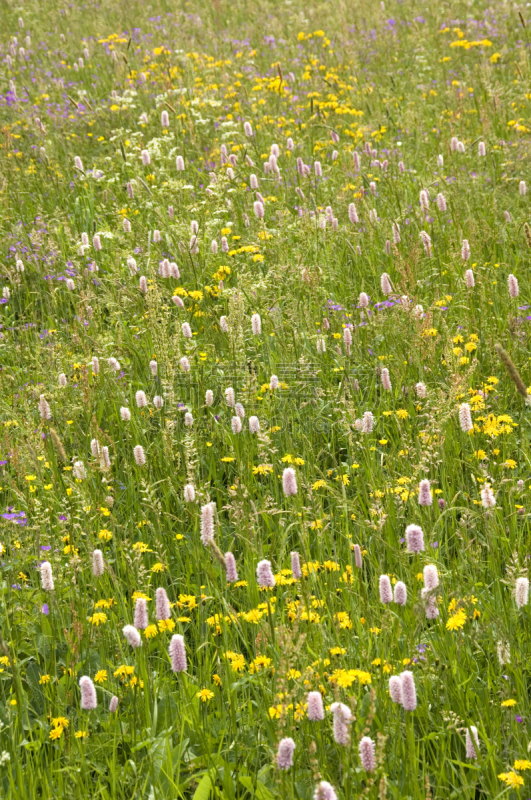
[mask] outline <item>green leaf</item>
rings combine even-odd
[[[212,785],[210,775],[207,773],[203,775],[203,776],[193,796],[193,800],[208,800],[210,796]]]
[[[274,800],[274,796],[270,790],[258,780],[254,785],[253,778],[245,776],[240,778],[240,783],[259,800]]]

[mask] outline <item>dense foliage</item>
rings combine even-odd
[[[324,800],[526,797],[531,792],[529,744],[531,655],[528,595],[530,456],[526,384],[530,383],[529,274],[530,14],[526,5],[396,0],[374,3],[122,2],[118,0],[62,5],[4,2],[0,37],[1,425],[0,476],[0,792],[5,798],[224,798]]]

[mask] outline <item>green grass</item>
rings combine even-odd
[[[528,797],[531,657],[528,604],[518,610],[513,587],[529,570],[530,425],[527,408],[494,349],[501,342],[526,385],[531,382],[528,306],[529,222],[529,146],[531,97],[527,11],[482,2],[290,3],[92,3],[66,7],[29,1],[22,8],[5,2],[2,15],[0,100],[1,362],[0,794],[7,798],[311,800],[320,779],[332,783],[340,800],[479,800]],[[172,605],[171,630],[149,629],[135,651],[121,632],[134,619],[135,593],[146,595],[153,625],[156,588],[165,587]],[[240,581],[228,585],[219,554],[200,539],[201,506],[216,504],[215,541],[220,553],[233,552]],[[388,678],[407,669],[414,672],[418,707],[408,713],[389,698]],[[338,700],[353,709],[348,747],[335,743],[330,705]],[[438,566],[437,619],[427,620],[421,570],[429,563]],[[380,603],[378,584],[383,573],[408,585],[407,606]],[[172,673],[168,647],[173,633],[185,637],[188,671]],[[246,411],[241,433],[233,433],[224,391],[230,386]],[[364,772],[357,751],[364,734],[377,743],[376,770]],[[79,677],[97,679],[97,709],[81,710]],[[423,527],[426,551],[410,555],[402,538],[412,522]],[[285,736],[296,742],[293,768],[276,769],[277,744]],[[309,690],[323,694],[325,721],[309,722],[305,703]],[[277,583],[269,592],[256,583],[256,565],[270,559]],[[465,730],[478,728],[478,759],[466,759]],[[298,493],[286,498],[281,475],[290,466],[296,470]],[[256,218],[250,174],[257,175],[266,217]],[[472,409],[473,433],[461,431],[458,410],[465,401]],[[44,591],[38,565],[50,560],[56,588]],[[418,506],[419,482],[431,483],[432,507]],[[91,440],[109,448],[110,469],[91,453]],[[180,279],[160,277],[163,258],[178,265]],[[480,496],[485,484],[492,486],[497,506],[485,510]],[[357,422],[367,410],[375,416],[372,433],[362,433]],[[292,579],[290,552],[299,552],[304,577]],[[92,575],[93,550],[104,553],[105,573]],[[276,144],[280,177],[264,170]],[[519,279],[519,297],[508,295],[509,274]],[[51,420],[40,418],[39,396],[49,402]],[[389,274],[394,292],[382,294],[382,273]],[[149,406],[138,409],[134,394],[145,391]],[[146,464],[135,464],[134,446],[144,448]],[[261,315],[262,333],[252,334],[253,313]],[[426,214],[418,201],[423,188],[431,198]],[[472,268],[476,286],[467,290],[464,270]],[[422,247],[421,230],[431,236],[431,255]],[[360,223],[349,222],[349,203],[355,203]],[[260,419],[260,434],[247,429],[252,415]],[[184,502],[187,484],[195,486],[195,502]],[[191,222],[196,220],[198,252],[191,245]],[[383,367],[389,370],[392,389],[381,386]],[[355,544],[362,548],[363,567],[355,567]],[[361,291],[371,298],[367,311],[358,306]],[[297,157],[311,169],[308,176],[297,172]],[[464,153],[451,150],[452,136],[464,144]],[[470,243],[470,260],[461,257],[463,239]],[[344,343],[344,327],[351,326],[350,353]],[[84,478],[74,477],[76,461],[84,463]],[[117,713],[108,713],[111,697],[119,697]]]

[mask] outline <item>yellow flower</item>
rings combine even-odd
[[[151,571],[155,573],[159,573],[163,572],[166,568],[162,563],[158,562],[152,566]]]
[[[272,464],[261,464],[253,467],[253,475],[266,475],[274,470]]]
[[[516,760],[513,765],[513,769],[523,771],[531,769],[531,761],[527,760]]]
[[[221,461],[225,463],[230,463],[236,460],[235,459],[234,457],[224,457],[220,459],[222,460]]]
[[[106,681],[107,679],[107,670],[98,670],[96,674],[94,680],[97,683],[102,683]]]
[[[59,739],[62,735],[63,731],[63,727],[59,726],[54,728],[50,731],[49,737],[51,740],[55,740]]]
[[[463,627],[465,623],[467,618],[465,609],[460,608],[454,615],[450,616],[446,623],[446,629],[453,631],[459,629]]]
[[[347,670],[339,669],[334,671],[328,679],[331,683],[335,683],[342,688],[348,688],[357,680],[360,685],[370,684],[372,680],[370,673],[355,669],[353,670]]]
[[[69,721],[67,718],[63,717],[60,717],[56,718],[52,718],[51,723],[53,727],[57,727],[66,728],[69,726]]]
[[[254,674],[260,672],[261,670],[269,668],[271,664],[271,659],[265,656],[259,656],[250,663],[249,668],[249,673]]]
[[[107,617],[105,613],[101,612],[96,612],[93,616],[88,618],[92,625],[97,627],[101,624],[103,624],[107,621]]]
[[[506,783],[508,787],[516,788],[520,786],[524,785],[524,779],[512,771],[508,773],[502,773],[498,775],[498,778]]]
[[[516,700],[513,698],[511,698],[506,700],[501,703],[501,707],[512,707],[516,705]]]
[[[142,592],[140,591],[135,591],[133,594],[132,598],[132,602],[135,603],[137,599],[142,598],[140,599],[144,599],[149,602],[151,598]]]
[[[206,702],[213,698],[214,694],[211,690],[204,688],[197,692],[196,695],[202,702]]]
[[[43,674],[39,680],[39,684],[44,685],[50,683],[51,677],[51,676],[47,674]]]
[[[109,530],[105,529],[101,529],[98,535],[99,539],[103,540],[108,541],[112,538],[112,534]]]
[[[145,628],[144,633],[147,639],[152,638],[157,635],[158,631],[158,627],[154,624],[150,624]]]
[[[152,552],[149,548],[149,546],[141,541],[137,541],[132,546],[134,551],[141,553]]]
[[[125,665],[121,665],[113,673],[114,677],[118,677],[123,680],[126,677],[132,675],[134,672],[134,666]]]
[[[171,632],[175,627],[175,622],[171,619],[168,619],[164,620],[159,620],[158,623],[159,630],[162,632],[167,631]]]
[[[84,738],[88,736],[88,733],[85,731],[78,731],[74,734],[75,736],[75,738],[79,739]]]

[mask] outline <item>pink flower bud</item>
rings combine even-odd
[[[41,582],[42,588],[46,591],[54,591],[54,582],[51,564],[49,561],[44,561],[40,566]]]
[[[436,566],[432,564],[429,564],[424,567],[423,571],[424,587],[427,591],[431,591],[438,587],[439,581],[438,571]]]
[[[465,738],[466,757],[470,759],[477,759],[476,746],[479,751],[480,747],[478,734],[476,726],[469,726],[466,731]]]
[[[325,716],[322,696],[319,691],[312,691],[308,693],[307,700],[307,715],[309,720],[313,722],[323,720]]]
[[[375,742],[369,737],[364,735],[359,744],[359,754],[362,767],[367,773],[376,769],[375,749]]]
[[[349,220],[352,224],[356,224],[359,223],[359,218],[357,212],[356,207],[354,203],[350,203],[349,206],[348,212]]]
[[[290,738],[283,738],[279,743],[276,760],[276,765],[278,769],[287,770],[293,766],[293,756],[295,748],[295,742]]]
[[[400,677],[395,675],[389,679],[389,693],[391,698],[393,702],[400,704],[402,703],[402,686]]]
[[[430,481],[427,479],[422,479],[419,485],[419,490],[418,501],[419,505],[424,506],[431,506],[433,501],[433,500],[430,488]]]
[[[146,462],[146,460],[143,448],[141,445],[136,445],[133,450],[134,456],[135,461],[138,466],[143,466]]]
[[[134,627],[139,630],[143,630],[147,627],[149,623],[148,619],[147,602],[145,598],[137,598],[135,605],[134,620]]]
[[[514,299],[518,297],[519,293],[519,286],[518,281],[514,275],[510,274],[508,278],[508,288],[510,297]]]
[[[163,587],[158,587],[155,594],[156,616],[157,621],[170,619],[171,614],[170,603],[166,592]]]
[[[381,372],[381,380],[383,388],[387,391],[391,391],[392,387],[389,375],[389,371],[387,368],[383,368]]]
[[[461,427],[463,432],[467,433],[473,430],[473,425],[470,408],[468,404],[464,403],[459,406],[459,418]]]
[[[232,583],[238,581],[238,575],[237,571],[236,562],[234,556],[230,551],[225,554],[225,560],[226,578],[228,583]]]
[[[467,269],[465,273],[465,281],[467,289],[472,289],[475,285],[475,281],[474,274],[472,269]]]
[[[264,559],[257,564],[256,573],[258,585],[262,588],[273,588],[276,582],[271,567],[271,562]]]
[[[92,564],[92,568],[94,576],[99,577],[104,574],[104,564],[103,555],[101,550],[98,549],[93,552]]]
[[[374,420],[373,415],[370,411],[366,411],[363,415],[362,426],[362,431],[365,433],[371,433],[373,429]]]
[[[214,515],[215,503],[208,503],[201,507],[201,532],[200,534],[202,543],[206,546],[214,541]]]
[[[386,575],[381,575],[379,579],[379,585],[380,601],[384,604],[392,602],[393,598],[393,593],[389,577]]]
[[[406,711],[414,711],[417,706],[417,701],[415,683],[414,677],[412,671],[403,671],[400,676],[402,685],[402,705]]]
[[[185,672],[187,669],[187,662],[184,638],[182,635],[176,634],[172,636],[169,647],[169,653],[171,661],[171,667],[173,672]]]
[[[259,313],[252,314],[251,322],[252,330],[253,335],[257,336],[261,334],[261,319]]]
[[[296,495],[298,490],[296,475],[295,470],[290,467],[284,469],[283,474],[283,491],[285,496],[288,497]]]
[[[347,746],[350,740],[349,731],[349,725],[352,719],[352,713],[349,707],[339,702],[335,702],[329,707],[333,715],[333,734],[335,742],[343,746]]]
[[[515,598],[516,604],[518,608],[522,608],[523,606],[527,605],[529,596],[529,581],[527,577],[520,577],[516,580],[515,591]]]
[[[87,676],[82,676],[79,681],[81,696],[80,706],[82,710],[93,710],[97,708],[97,699],[96,690],[93,681]]]
[[[425,549],[424,544],[424,534],[422,529],[419,525],[411,524],[407,526],[405,534],[407,550],[412,553],[423,551]]]
[[[134,648],[137,648],[141,646],[141,638],[139,633],[137,629],[132,625],[125,625],[122,631],[129,645]]]
[[[491,487],[487,485],[485,485],[481,492],[482,506],[487,509],[492,508],[496,505],[496,501],[495,496]]]
[[[321,781],[317,786],[314,793],[313,800],[338,800],[337,795],[334,789],[330,783],[326,781]]]
[[[427,256],[431,257],[432,253],[432,247],[431,238],[426,231],[421,231],[420,236]]]
[[[394,603],[401,606],[405,606],[407,602],[407,588],[405,584],[401,581],[397,581],[394,587]]]
[[[390,295],[392,292],[392,287],[390,279],[388,274],[384,272],[381,277],[381,288],[382,292],[386,295]]]
[[[138,392],[137,390],[135,397],[136,403],[138,408],[143,408],[147,406],[148,404],[147,398],[145,392],[141,390],[139,390]]]
[[[291,568],[294,580],[298,580],[302,577],[302,573],[300,565],[300,560],[299,553],[295,551],[290,553],[291,561]]]

